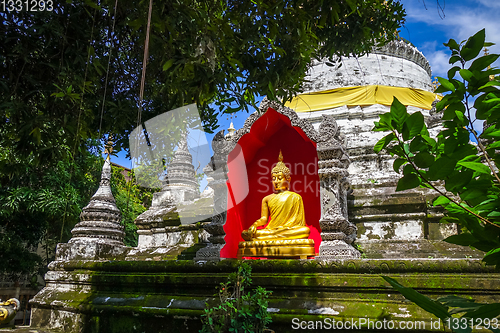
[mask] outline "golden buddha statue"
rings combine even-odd
[[[244,256],[295,256],[306,257],[314,254],[314,241],[309,239],[310,229],[306,226],[303,201],[301,196],[295,192],[289,191],[290,181],[291,180],[290,171],[283,162],[283,157],[280,151],[278,164],[271,170],[274,193],[263,198],[261,208],[261,217],[251,225],[248,229],[243,231],[241,235],[246,242],[241,242],[239,246],[239,257]],[[263,229],[257,229],[258,227],[266,225]]]

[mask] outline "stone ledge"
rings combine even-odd
[[[484,256],[484,252],[472,249],[468,247],[451,244],[443,241],[430,239],[423,239],[414,241],[400,240],[361,240],[359,239],[355,242],[360,246],[367,257],[378,260],[398,260],[403,254],[407,258],[422,258],[433,257],[428,260],[479,260]],[[494,268],[490,266],[483,266],[486,268]],[[414,260],[423,260],[421,259],[411,259]]]
[[[310,273],[370,273],[376,271],[381,271],[381,267],[389,273],[423,273],[428,272],[451,273],[492,273],[497,272],[493,266],[488,266],[479,259],[411,259],[350,259],[331,261],[301,260],[244,260],[252,266],[253,272]],[[57,271],[90,270],[96,272],[126,272],[159,273],[175,272],[180,273],[197,273],[201,272],[212,273],[223,273],[234,272],[241,264],[242,260],[228,259],[217,262],[195,262],[187,260],[141,261],[114,261],[98,262],[90,260],[68,261],[60,261],[51,263],[50,269]]]
[[[500,287],[497,282],[500,274],[477,260],[365,260],[361,259],[319,263],[309,260],[277,260],[247,261],[253,268],[252,275],[253,285],[263,287],[273,292],[270,298],[268,307],[273,319],[271,326],[277,332],[295,332],[291,327],[292,319],[309,320],[335,319],[340,321],[361,318],[376,320],[381,317],[396,320],[423,320],[428,324],[433,317],[390,288],[380,275],[386,275],[435,299],[447,295],[472,296],[477,302],[488,303],[500,301]],[[229,274],[235,272],[241,261],[227,260],[218,263],[201,265],[188,261],[153,262],[147,263],[133,262],[128,271],[118,270],[112,262],[103,263],[79,262],[80,269],[66,272],[53,272],[47,286],[31,302],[33,309],[33,327],[63,327],[65,333],[90,332],[111,332],[130,333],[153,332],[197,332],[201,327],[200,318],[206,303],[215,305],[214,293]],[[327,270],[328,265],[335,265],[346,272],[333,269]],[[147,269],[147,265],[156,268],[156,272]]]

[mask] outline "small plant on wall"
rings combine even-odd
[[[250,333],[271,332],[266,326],[271,322],[271,317],[267,310],[268,304],[268,296],[272,293],[259,286],[253,290],[245,293],[246,289],[249,289],[252,282],[251,275],[251,266],[244,262],[235,273],[230,274],[226,283],[221,283],[217,296],[219,300],[216,305],[209,307],[209,303],[202,318],[203,327],[200,333],[231,332],[241,333],[246,332]]]

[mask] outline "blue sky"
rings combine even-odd
[[[400,35],[415,45],[427,58],[432,68],[433,76],[446,76],[447,71],[451,67],[448,63],[450,52],[443,44],[452,38],[459,42],[466,39],[482,29],[486,28],[486,40],[498,44],[489,48],[489,53],[499,53],[500,35],[500,0],[402,0],[401,2],[406,10],[407,16],[407,22],[401,29]],[[439,3],[442,9],[438,8]]]
[[[448,62],[450,51],[442,44],[453,38],[459,42],[466,39],[486,27],[486,40],[498,44],[488,48],[490,53],[500,53],[500,0],[401,0],[407,14],[405,25],[400,30],[400,36],[408,40],[420,50],[426,57],[431,65],[433,78],[437,76],[445,77],[450,66]],[[219,117],[219,129],[227,129],[232,119],[237,129],[241,128],[248,115],[245,111],[231,116],[225,115]],[[114,162],[127,167],[131,165],[130,160],[124,159],[124,153],[114,158]],[[483,127],[478,122],[474,127],[479,130]],[[213,135],[207,135],[208,142],[211,142]],[[494,64],[497,68],[500,65],[498,61]]]
[[[447,71],[452,67],[449,63],[450,51],[444,45],[450,38],[454,39],[459,43],[467,39],[481,29],[485,28],[486,36],[486,41],[497,44],[488,48],[489,53],[500,53],[500,0],[403,0],[401,1],[407,13],[407,20],[405,26],[401,28],[400,36],[405,38],[415,45],[427,58],[431,66],[433,79],[438,76],[447,78]],[[473,125],[476,131],[482,132],[483,121],[475,121]],[[500,60],[493,64],[497,68],[500,64]]]

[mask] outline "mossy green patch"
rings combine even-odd
[[[312,260],[258,260],[246,261],[252,268],[252,286],[261,286],[272,292],[269,302],[269,308],[273,308],[273,328],[278,332],[291,331],[291,318],[318,320],[322,318],[336,318],[343,320],[354,318],[406,318],[409,312],[413,318],[430,318],[428,314],[421,312],[386,283],[380,275],[386,275],[397,279],[401,283],[435,298],[446,295],[473,295],[478,302],[500,301],[500,288],[496,282],[500,277],[500,273],[478,260],[465,260],[346,260],[327,262],[320,262]],[[217,289],[242,262],[238,260],[226,260],[215,263],[202,264],[187,260],[171,261],[141,261],[137,262],[117,261],[100,262],[80,261],[53,264],[59,270],[52,275],[54,282],[45,289],[43,299],[36,300],[33,307],[50,311],[68,311],[86,317],[84,333],[121,332],[125,333],[154,332],[196,332],[206,304],[214,301]],[[64,325],[71,327],[73,319],[69,316]]]

